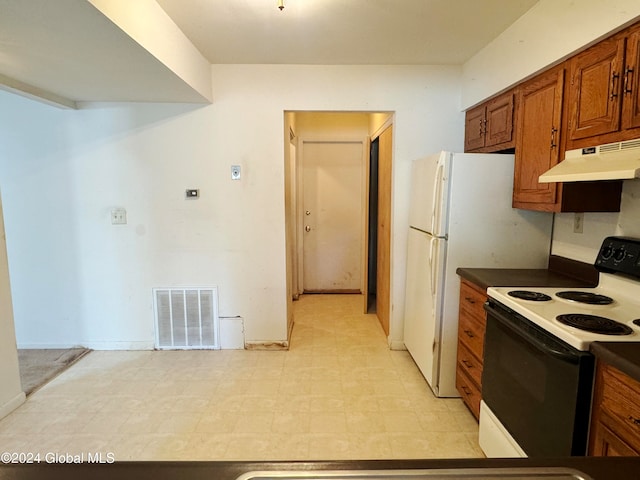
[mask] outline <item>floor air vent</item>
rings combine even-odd
[[[156,349],[220,349],[217,295],[217,287],[207,288],[154,288],[154,307],[156,323]]]

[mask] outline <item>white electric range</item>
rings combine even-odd
[[[594,341],[623,341],[640,342],[640,281],[600,272],[598,286],[591,288],[534,287],[491,287],[487,290],[488,296],[521,315],[578,350],[588,351],[590,343]]]
[[[588,347],[594,341],[619,342],[637,342],[640,349],[640,239],[609,237],[604,240],[594,264],[599,273],[598,286],[591,288],[538,287],[492,287],[487,290],[489,300],[485,306],[487,313],[480,421],[480,445],[488,457],[527,456],[561,456],[586,454],[595,360]]]

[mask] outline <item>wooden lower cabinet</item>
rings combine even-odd
[[[589,446],[589,455],[596,456],[640,456],[640,383],[614,367],[599,361],[596,368],[596,378],[594,386],[594,393]]]
[[[483,362],[484,335],[486,327],[486,314],[483,306],[487,299],[486,291],[474,284],[462,279],[460,289],[460,299],[458,337],[457,366],[456,373],[456,387],[466,405],[478,420],[479,416],[481,393],[481,381]]]

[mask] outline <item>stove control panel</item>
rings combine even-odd
[[[602,244],[594,265],[600,271],[611,273],[622,273],[640,278],[640,239],[625,237],[607,237]]]

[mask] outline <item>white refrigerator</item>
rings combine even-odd
[[[514,156],[507,154],[464,154],[442,152],[414,161],[412,167],[405,298],[404,344],[437,397],[460,397],[455,386],[459,292],[460,279],[455,272],[458,267],[495,268],[547,268],[553,217],[551,213],[526,211],[512,208]]]

